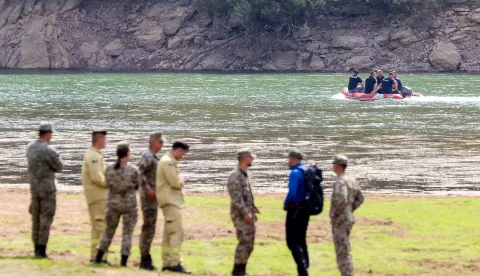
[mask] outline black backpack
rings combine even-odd
[[[321,184],[323,180],[322,170],[321,170],[316,164],[312,165],[304,171],[304,184],[306,188],[305,206],[306,206],[310,215],[317,215],[323,212],[324,199],[324,193],[323,188]]]

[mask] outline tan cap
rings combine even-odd
[[[339,154],[334,157],[333,164],[343,165],[347,165],[348,161],[348,157],[344,155]]]
[[[164,140],[162,136],[162,133],[158,131],[156,132],[154,132],[150,134],[150,140],[156,140],[160,142],[164,142]]]
[[[51,124],[47,122],[41,122],[39,126],[39,131],[48,132],[53,132],[53,129]]]
[[[92,131],[92,135],[99,134],[107,135],[107,130],[105,129],[95,129]]]
[[[247,155],[247,154],[251,156],[253,158],[257,158],[257,157],[252,151],[250,148],[243,148],[237,151],[237,157],[244,156],[242,155]]]
[[[288,157],[291,157],[299,160],[303,160],[303,153],[301,151],[294,149],[289,152]]]

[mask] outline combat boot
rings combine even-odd
[[[34,255],[35,257],[39,258],[40,256],[39,252],[39,248],[38,244],[35,244]]]
[[[122,267],[126,267],[127,265],[127,263],[129,256],[126,255],[122,255],[121,258],[121,265]]]
[[[235,264],[232,272],[232,276],[249,276],[246,273],[246,264]]]
[[[43,258],[48,259],[48,255],[46,253],[46,245],[38,245],[38,256],[36,257],[41,258]]]
[[[100,264],[102,263],[102,259],[104,255],[105,252],[102,250],[98,250],[97,253],[95,260],[93,260],[93,264]]]
[[[179,265],[172,267],[163,267],[162,271],[166,271],[179,273],[184,274],[192,274],[192,273],[180,264]]]
[[[152,259],[150,253],[149,255],[143,256],[142,256],[140,265],[140,269],[148,270],[151,271],[155,270],[155,268],[152,263]]]

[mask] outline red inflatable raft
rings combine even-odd
[[[350,99],[362,101],[372,101],[376,100],[391,99],[402,100],[405,98],[400,94],[377,94],[369,93],[369,94],[354,92],[356,93],[350,93],[347,88],[343,88],[341,92],[342,92],[347,99]],[[420,97],[423,95],[416,93],[412,93],[411,97]]]

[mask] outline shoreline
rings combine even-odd
[[[453,198],[457,199],[461,198],[472,199],[480,199],[480,192],[460,192],[448,194],[443,194],[411,193],[385,192],[363,191],[361,192],[370,198],[379,199],[444,199]],[[20,184],[12,186],[13,185],[0,185],[0,193],[10,193],[25,194],[29,193],[29,189],[28,184]],[[188,191],[184,191],[185,196],[213,198],[224,197],[228,197],[228,192],[194,192],[186,190]],[[75,189],[67,189],[69,188],[64,186],[62,187],[57,187],[57,194],[62,195],[83,195],[83,188],[80,186],[75,186]],[[255,192],[254,195],[261,198],[283,199],[287,193],[271,192]],[[329,200],[331,193],[328,189],[325,192],[325,200]]]

